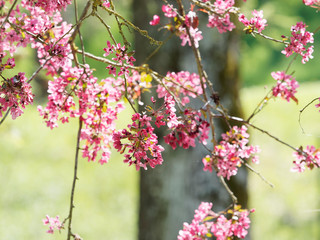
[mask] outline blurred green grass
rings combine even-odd
[[[24,115],[13,122],[9,117],[0,128],[0,147],[1,151],[0,170],[1,191],[0,200],[0,239],[10,240],[19,239],[65,239],[66,231],[52,235],[46,233],[47,227],[42,225],[42,220],[47,214],[53,217],[59,214],[61,221],[68,215],[68,211],[74,162],[77,126],[75,122],[65,125],[61,125],[58,129],[51,130],[44,125],[34,106],[27,109]],[[137,200],[138,196],[137,187],[138,175],[135,169],[127,167],[122,161],[117,154],[113,154],[112,160],[107,164],[102,166],[98,163],[88,163],[85,159],[80,159],[78,180],[76,188],[73,230],[85,239],[135,239],[137,234],[136,226],[137,220]],[[120,126],[125,124],[125,116],[128,112],[122,115]]]
[[[251,129],[252,139],[252,143],[260,146],[262,150],[259,155],[261,160],[259,165],[253,167],[276,186],[272,188],[265,183],[254,173],[250,173],[249,180],[249,186],[250,206],[257,210],[252,216],[252,239],[266,240],[271,239],[283,240],[296,239],[320,239],[320,233],[319,225],[320,221],[320,212],[319,183],[320,178],[318,169],[310,170],[303,173],[295,173],[291,172],[293,158],[292,156],[293,150],[275,141],[264,134]],[[297,96],[300,101],[298,105],[293,102],[289,103],[281,99],[271,100],[266,108],[254,118],[252,123],[263,128],[278,138],[287,142],[295,147],[310,145],[314,145],[319,148],[320,138],[320,130],[319,126],[320,118],[320,114],[313,104],[303,112],[301,119],[301,123],[305,133],[303,133],[299,124],[299,111],[313,99],[319,96],[320,83],[305,83],[300,86]],[[267,91],[262,87],[243,88],[242,95],[243,104],[246,116],[249,116],[258,100],[263,98]]]

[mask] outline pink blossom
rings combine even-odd
[[[228,31],[232,31],[235,27],[235,26],[230,20],[230,16],[229,11],[232,11],[233,5],[234,7],[235,1],[233,0],[216,0],[213,4],[215,8],[216,14],[209,15],[208,24],[206,25],[210,28],[212,28],[216,27],[220,33],[222,33]]]
[[[310,6],[316,8],[320,7],[320,0],[303,0],[303,3],[308,6]]]
[[[183,105],[184,105],[190,102],[189,96],[190,97],[195,98],[203,93],[201,85],[201,83],[199,75],[195,73],[190,73],[186,71],[182,71],[177,73],[173,72],[168,72],[166,76],[167,77],[163,79],[163,83],[167,87],[163,87],[165,86],[159,84],[157,88],[158,98],[162,98],[168,94],[167,88],[168,89],[169,89],[171,93],[173,93],[179,100],[180,98]]]
[[[104,7],[109,8],[110,8],[110,2],[108,0],[104,0],[102,4]]]
[[[299,86],[296,80],[290,75],[285,74],[285,72],[281,72],[280,71],[276,72],[272,72],[271,74],[273,78],[277,81],[277,85],[272,89],[273,95],[273,96],[278,97],[280,96],[285,99],[289,102],[290,100],[291,99],[297,103],[298,103],[298,101],[296,97],[294,96],[297,91],[296,90]]]
[[[210,15],[208,19],[208,22],[207,27],[211,28],[215,28],[216,27],[218,29],[219,33],[223,33],[228,31],[232,31],[235,27],[234,22],[233,24],[230,20],[230,16],[229,14],[225,14],[224,17],[223,17],[216,15]]]
[[[31,91],[32,87],[26,80],[25,73],[20,73],[9,79],[5,79],[1,85],[0,90],[0,118],[4,112],[11,108],[11,113],[12,119],[16,119],[18,117],[23,113],[23,109],[28,105],[33,103],[33,98],[34,96]],[[10,61],[3,65],[6,67],[9,66],[11,67],[14,63],[11,59]]]
[[[155,26],[153,25],[158,25],[160,22],[160,17],[158,15],[154,15],[153,18],[153,20],[149,22],[149,24]]]
[[[186,149],[188,149],[190,146],[195,147],[195,139],[199,137],[200,142],[205,144],[208,137],[209,127],[209,123],[199,117],[201,116],[200,112],[194,111],[195,110],[186,109],[181,119],[179,124],[175,126],[169,134],[164,137],[165,142],[170,145],[174,150],[178,145]]]
[[[49,91],[48,102],[46,108],[38,107],[40,114],[44,119],[48,127],[53,128],[58,126],[58,122],[67,123],[69,118],[80,118],[83,124],[80,137],[81,142],[83,145],[81,149],[83,157],[88,159],[88,161],[97,161],[101,164],[107,163],[111,155],[110,146],[112,143],[112,135],[116,127],[115,122],[119,113],[124,109],[124,104],[120,101],[124,87],[124,79],[120,78],[109,78],[103,79],[98,83],[96,78],[92,76],[92,71],[86,65],[87,69],[79,68],[72,68],[67,71],[61,73],[60,77],[55,77],[54,80],[49,82],[48,93]],[[71,92],[69,89],[73,89]]]
[[[320,149],[316,149],[314,146],[310,146],[308,145],[304,150],[301,146],[300,149],[293,153],[293,155],[296,160],[294,161],[293,162],[295,166],[291,169],[291,171],[296,172],[304,172],[306,168],[310,169],[311,170],[315,167],[319,168],[320,166]]]
[[[204,165],[204,171],[208,171],[212,172],[213,166],[216,166],[218,170],[217,175],[225,177],[229,180],[231,176],[236,175],[239,167],[241,166],[243,161],[248,159],[252,157],[252,161],[255,163],[258,163],[258,157],[254,155],[260,151],[259,146],[248,146],[248,141],[249,135],[247,132],[247,128],[243,125],[240,129],[236,125],[232,129],[225,134],[222,134],[222,140],[219,144],[215,146],[213,156],[206,156],[202,161]]]
[[[119,43],[115,45],[111,45],[110,41],[107,41],[107,47],[103,49],[106,53],[105,52],[104,56],[109,56],[110,54],[114,54],[115,56],[111,59],[113,60],[121,66],[117,75],[117,68],[110,64],[105,68],[109,69],[109,74],[113,75],[114,76],[120,76],[125,75],[125,77],[129,77],[129,70],[128,65],[133,67],[133,63],[135,60],[135,58],[129,54],[127,52],[125,45],[123,45],[123,46]]]
[[[245,29],[250,33],[256,30],[257,30],[260,34],[262,30],[264,30],[267,25],[267,20],[263,19],[263,13],[262,9],[261,11],[254,10],[252,13],[253,16],[254,17],[249,20],[242,14],[240,14],[239,19],[239,21],[243,23],[246,27]]]
[[[154,132],[154,128],[152,127],[150,122],[152,119],[146,115],[135,113],[132,117],[132,124],[128,124],[128,129],[124,129],[118,132],[114,132],[112,137],[113,141],[113,146],[121,153],[128,152],[124,155],[125,157],[124,162],[130,164],[128,166],[135,165],[138,171],[141,167],[147,170],[147,166],[153,168],[157,165],[162,165],[163,159],[161,153],[165,149],[160,145],[158,145],[158,138]]]
[[[54,230],[59,230],[63,228],[63,224],[60,222],[59,217],[60,216],[57,216],[54,218],[47,215],[46,216],[45,220],[44,218],[43,221],[44,225],[49,225],[49,230],[46,232],[52,234],[54,233]]]
[[[226,212],[229,214],[220,213],[216,213],[211,210],[212,206],[212,203],[202,202],[199,206],[195,213],[194,218],[190,224],[185,222],[183,225],[183,229],[179,231],[178,240],[198,240],[207,239],[209,235],[213,236],[218,240],[225,240],[230,238],[237,237],[241,239],[245,238],[248,232],[250,225],[250,220],[247,215],[254,211],[249,211],[245,209],[241,209],[241,207],[236,205],[234,209],[230,209]]]
[[[172,5],[163,5],[162,7],[162,11],[163,11],[165,16],[169,18],[174,18],[176,16],[176,12],[174,10]]]
[[[189,30],[191,36],[193,40],[195,47],[198,48],[199,46],[199,41],[203,39],[202,32],[197,28],[190,27]],[[181,45],[184,46],[188,43],[189,46],[192,46],[192,43],[190,39],[186,29],[185,28],[181,26],[179,29],[179,36],[182,41]]]
[[[313,45],[309,46],[311,47],[306,48],[307,43],[312,43],[314,42],[313,33],[306,31],[306,25],[302,22],[298,22],[297,24],[292,26],[291,28],[291,32],[292,36],[290,38],[290,42],[282,52],[287,57],[291,56],[294,52],[297,53],[302,56],[302,62],[303,64],[307,62],[314,57],[312,56],[313,50]]]
[[[62,9],[66,9],[67,5],[71,4],[73,2],[70,0],[39,0],[35,1],[29,0],[25,0],[26,3],[30,4],[30,6],[35,6],[40,7],[46,12],[50,14],[57,11],[61,11]]]

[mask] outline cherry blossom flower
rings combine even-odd
[[[149,22],[149,24],[154,26],[159,24],[160,22],[160,17],[158,15],[154,15],[153,18],[153,20]]]
[[[264,30],[267,25],[267,20],[263,19],[263,13],[262,9],[261,11],[254,10],[252,13],[253,16],[254,17],[249,20],[242,14],[240,14],[239,19],[239,21],[243,23],[246,27],[245,30],[249,33],[254,32],[252,31],[257,30],[260,34],[262,30]]]
[[[165,16],[169,18],[173,18],[177,15],[175,11],[173,10],[173,6],[171,5],[163,5],[162,7],[162,11],[163,11]]]
[[[308,145],[304,150],[301,146],[300,149],[294,152],[293,155],[296,160],[293,162],[295,166],[291,169],[291,171],[296,172],[304,172],[306,169],[307,168],[311,170],[315,167],[319,168],[320,166],[320,149],[317,149],[313,146]]]
[[[38,1],[30,0],[24,0],[25,2],[31,6],[35,6],[40,7],[46,12],[50,14],[57,11],[61,11],[62,9],[66,9],[67,5],[68,5],[72,3],[72,0],[36,0]]]
[[[272,89],[273,96],[278,97],[280,96],[281,97],[285,99],[289,102],[290,100],[291,99],[297,103],[298,103],[298,101],[296,97],[294,96],[297,91],[296,90],[299,86],[296,80],[290,75],[285,74],[285,72],[281,72],[279,71],[277,72],[272,72],[271,74],[273,78],[277,81],[277,85],[274,87]]]
[[[44,108],[38,107],[40,114],[44,119],[48,127],[53,128],[58,127],[58,122],[67,123],[69,118],[80,118],[83,124],[81,131],[80,140],[84,144],[81,149],[83,157],[88,159],[88,161],[96,161],[99,156],[99,164],[107,163],[111,155],[110,146],[112,141],[112,135],[115,130],[115,120],[117,119],[118,113],[124,109],[124,104],[120,101],[122,96],[124,80],[121,78],[109,78],[103,79],[98,83],[96,78],[92,76],[92,71],[88,68],[72,68],[67,71],[61,73],[60,77],[55,77],[53,81],[49,82],[49,88],[48,105]],[[101,152],[101,157],[97,154]]]
[[[199,75],[195,73],[190,73],[186,71],[182,71],[177,73],[173,72],[168,72],[166,76],[167,77],[163,79],[163,83],[165,84],[166,88],[161,85],[158,85],[157,89],[158,97],[162,98],[168,94],[167,88],[168,89],[169,89],[171,93],[173,93],[177,98],[181,99],[182,104],[184,105],[190,102],[189,96],[190,97],[195,98],[203,93],[202,89]]]
[[[241,207],[236,205],[234,209],[230,209],[226,212],[229,214],[220,213],[216,213],[211,210],[212,206],[212,203],[202,202],[199,206],[195,213],[194,218],[190,224],[185,222],[183,225],[183,229],[179,231],[178,240],[199,240],[208,239],[214,236],[218,240],[225,240],[233,237],[237,237],[243,240],[246,236],[251,222],[248,216],[253,211],[249,211],[245,209],[241,209]]]
[[[189,30],[191,36],[194,42],[195,47],[198,48],[199,46],[199,41],[203,39],[202,32],[197,28],[190,27]],[[190,39],[186,29],[185,28],[181,26],[179,29],[179,36],[182,41],[181,45],[184,46],[188,43],[189,46],[192,46],[192,43]]]
[[[60,216],[57,216],[54,218],[47,215],[46,216],[45,220],[44,218],[43,221],[44,225],[49,225],[49,230],[46,232],[52,234],[54,233],[54,230],[59,230],[63,228],[63,224],[60,222],[59,217]]]
[[[201,118],[201,113],[194,110],[186,109],[179,123],[174,125],[172,129],[171,133],[170,133],[164,137],[165,142],[170,145],[174,150],[178,145],[186,149],[188,149],[190,146],[195,147],[195,139],[198,138],[201,143],[206,144],[206,139],[208,139],[209,127],[209,123]]]
[[[108,56],[111,54],[115,54],[115,57],[112,58],[116,63],[121,65],[120,70],[117,75],[117,69],[114,65],[109,65],[105,68],[109,69],[109,74],[113,75],[114,76],[120,76],[125,75],[125,77],[129,77],[129,67],[127,66],[133,66],[133,62],[136,61],[134,57],[127,53],[127,48],[123,45],[122,47],[120,43],[119,43],[115,45],[111,45],[110,41],[107,41],[107,48],[102,49],[106,52],[103,56]]]
[[[161,153],[165,149],[160,145],[158,145],[158,139],[157,135],[153,132],[154,128],[152,127],[150,122],[152,119],[146,115],[135,113],[132,117],[132,124],[128,124],[128,129],[124,129],[120,131],[114,132],[112,137],[113,141],[113,145],[117,150],[118,152],[123,153],[127,151],[124,162],[129,164],[129,166],[134,165],[136,166],[136,170],[138,170],[142,167],[146,170],[149,165],[152,169],[157,165],[162,165],[163,159]]]
[[[233,0],[218,0],[214,2],[215,12],[218,14],[213,14],[209,15],[209,17],[207,27],[211,28],[215,28],[216,27],[220,33],[221,33],[228,31],[232,31],[235,27],[235,26],[230,20],[230,16],[229,11],[232,11],[233,5],[234,7],[235,1]]]
[[[319,8],[320,6],[320,0],[303,0],[303,3],[308,6],[314,7],[315,8]]]
[[[26,80],[25,73],[20,73],[9,79],[5,79],[2,84],[0,88],[0,117],[2,117],[3,112],[5,112],[11,108],[11,115],[13,120],[20,116],[23,112],[22,108],[23,110],[28,105],[33,103],[33,98],[34,96],[31,91],[32,87]],[[4,65],[8,67],[8,62]],[[13,64],[15,63],[10,63]]]
[[[239,168],[246,159],[252,158],[252,163],[258,163],[258,157],[254,155],[260,151],[259,146],[254,146],[248,145],[249,141],[249,135],[247,132],[247,127],[243,126],[240,128],[235,125],[232,129],[225,134],[222,134],[222,140],[219,144],[215,146],[213,155],[211,156],[207,155],[202,161],[204,165],[204,171],[208,171],[212,172],[213,165],[218,169],[217,175],[225,177],[229,180],[231,176],[236,175]]]
[[[306,47],[307,43],[312,43],[314,42],[313,33],[308,31],[306,31],[306,26],[307,25],[302,22],[298,22],[297,24],[291,27],[291,32],[292,36],[290,38],[290,42],[282,52],[287,57],[291,56],[294,52],[297,53],[302,56],[302,62],[303,64],[307,62],[314,57],[312,55],[313,51],[313,45],[312,45],[307,48]]]

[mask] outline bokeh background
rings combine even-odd
[[[54,130],[48,129],[42,121],[36,110],[37,105],[44,105],[46,96],[43,86],[48,77],[41,75],[33,84],[36,97],[34,105],[26,109],[24,114],[15,121],[8,118],[0,128],[0,239],[65,239],[65,231],[51,235],[46,233],[47,227],[41,223],[46,214],[53,216],[59,215],[62,220],[68,212],[76,140],[77,124],[73,121]],[[252,239],[320,239],[319,223],[320,223],[319,173],[317,169],[300,174],[289,172],[292,165],[292,150],[278,143],[257,131],[251,130],[252,143],[260,145],[262,151],[260,155],[260,164],[253,167],[276,186],[272,189],[254,173],[249,174],[250,207],[257,210],[252,216]],[[121,157],[115,153],[109,163],[102,166],[97,163],[89,163],[84,160],[80,161],[78,182],[75,196],[74,227],[84,239],[137,239],[138,197],[139,192],[138,173],[135,169],[122,163]],[[299,104],[280,99],[270,101],[266,108],[253,119],[253,123],[264,128],[277,137],[297,147],[313,144],[319,146],[320,129],[318,125],[320,118],[318,110],[311,106],[302,113],[301,123],[306,133],[303,133],[299,123],[299,111],[313,99],[320,96],[320,67],[319,44],[315,43],[315,58],[304,65],[297,59],[291,69],[295,71],[294,76],[300,84],[298,96]],[[280,53],[282,45],[266,41],[261,38],[243,34],[241,46],[241,73],[243,85],[241,92],[242,105],[248,117],[256,105],[265,95],[274,82],[270,75],[271,72],[285,69],[290,60]],[[289,27],[299,21],[307,22],[311,31],[318,27],[319,14],[299,1],[286,0],[276,1],[248,0],[243,8],[248,17],[252,8],[262,9],[270,27],[263,32],[276,38],[290,34]],[[107,36],[94,21],[88,21],[84,27],[83,35],[87,40],[86,50],[101,57]],[[23,49],[18,53],[17,71],[25,71],[29,77],[36,68],[34,52]],[[125,15],[130,17],[130,1],[120,0],[118,8]],[[93,63],[98,77],[107,77],[105,65]],[[124,112],[119,121],[119,128],[126,126],[129,112]],[[133,34],[128,32],[129,38],[133,39]]]

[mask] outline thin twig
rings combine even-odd
[[[45,62],[40,65],[42,66],[39,66],[39,67],[32,75],[28,81],[29,84],[36,76],[43,68],[47,63],[49,61],[50,61],[53,56],[50,56],[49,58],[45,60]]]
[[[74,168],[74,173],[72,186],[70,200],[69,214],[67,220],[68,218],[68,231],[67,240],[70,240],[71,236],[75,236],[74,235],[72,232],[72,224],[73,208],[75,208],[74,203],[74,196],[76,184],[76,180],[78,180],[77,174],[78,166],[78,162],[80,146],[80,140],[82,125],[82,121],[83,120],[79,119],[79,127],[77,137],[76,150]]]
[[[105,27],[106,28],[108,32],[110,37],[112,40],[115,46],[117,43],[110,29],[110,26],[105,23],[105,22],[100,16],[97,12],[92,13],[95,15],[93,16],[96,16]]]
[[[87,17],[91,15],[86,16],[91,5],[91,1],[89,0],[86,5],[80,17],[80,21],[75,23],[78,28],[80,28],[82,23],[83,23],[84,19],[89,18]],[[74,31],[69,39],[70,44],[72,42],[73,42],[78,32],[76,31]]]
[[[0,125],[4,122],[10,111],[12,107],[10,107],[7,111],[2,119],[1,118]]]
[[[261,174],[258,172],[247,163],[244,163],[245,166],[251,171],[257,175],[266,183],[271,187],[274,188],[274,184],[273,184],[269,181]]]
[[[17,3],[17,0],[15,0],[11,7],[10,8],[7,15],[5,19],[2,23],[0,29],[2,29],[4,25],[8,20],[8,18],[9,18],[11,13],[13,9]]]
[[[301,116],[304,110],[308,107],[315,101],[319,99],[319,97],[315,98],[304,107],[300,110],[299,116],[299,120],[298,121],[301,129],[303,133],[304,135],[305,133],[305,132],[302,126],[301,121]]]
[[[219,177],[219,178],[221,182],[231,197],[234,204],[236,204],[238,200],[237,199],[237,198],[231,190],[227,184],[222,176]]]
[[[149,36],[147,31],[146,30],[142,30],[126,19],[116,12],[108,8],[103,7],[108,13],[112,14],[117,17],[119,18],[126,24],[138,32],[143,36],[149,39],[150,43],[153,44],[158,45],[162,45],[162,41],[158,41]]]

